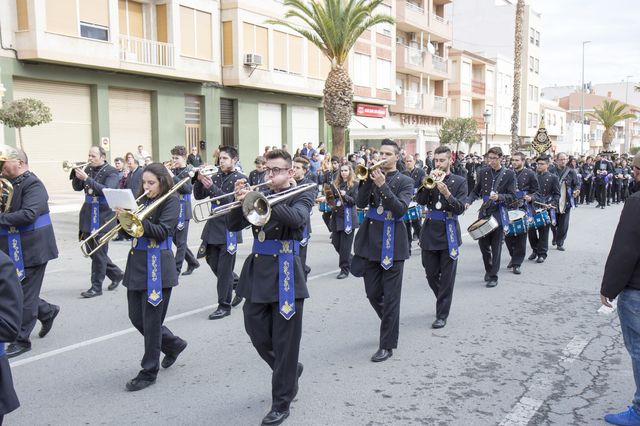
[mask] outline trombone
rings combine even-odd
[[[89,257],[95,253],[113,238],[122,230],[136,238],[142,236],[144,232],[142,221],[164,201],[192,178],[186,177],[177,183],[165,194],[147,206],[141,205],[136,209],[132,211],[125,211],[117,214],[85,239],[80,242],[80,248],[82,253],[85,257]],[[101,231],[110,226],[115,220],[119,223],[104,234],[100,236]],[[147,194],[146,192],[136,199],[136,203],[140,202]]]
[[[230,211],[241,206],[242,202],[238,201],[234,201],[211,209],[211,203],[215,201],[229,197],[234,195],[236,191],[228,193],[222,195],[205,199],[193,204],[193,218],[196,223],[200,223],[211,219],[225,215]],[[262,186],[268,185],[271,181],[270,180],[253,186],[247,187],[253,191]]]
[[[272,206],[293,196],[304,192],[316,187],[316,183],[307,183],[283,191],[278,193],[267,196],[257,191],[249,192],[241,203],[243,214],[248,222],[255,226],[263,226],[269,221],[271,216]]]
[[[367,180],[370,174],[375,170],[379,168],[389,160],[382,160],[378,162],[367,168],[366,166],[361,165],[357,165],[354,171],[356,176],[360,180]]]
[[[68,173],[78,168],[83,168],[89,165],[91,163],[89,162],[76,162],[68,160],[64,160],[62,166],[64,172]]]
[[[196,168],[194,168],[190,170],[189,175],[192,179],[192,184],[193,182],[194,184],[197,179],[198,175],[202,174],[203,176],[210,177],[218,173],[219,169],[218,167],[211,165],[207,166],[204,166]]]

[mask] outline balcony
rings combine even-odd
[[[402,93],[396,96],[396,104],[390,106],[391,111],[395,113],[420,114],[424,113],[423,109],[424,103],[424,95],[416,91],[406,90]]]
[[[485,82],[484,82],[480,80],[473,79],[472,82],[472,97],[480,98],[484,98],[485,96]]]
[[[423,96],[421,93],[412,91],[405,91],[404,96],[404,104],[405,108],[408,108],[417,110],[421,110],[423,107]]]
[[[124,62],[172,68],[174,67],[175,55],[173,44],[126,36],[120,36],[120,59]]]
[[[430,74],[432,80],[442,80],[450,78],[448,68],[448,63],[447,59],[437,55],[428,55],[425,61],[427,73]]]
[[[413,2],[400,0],[396,4],[396,25],[401,30],[411,32],[419,32],[427,29],[428,25],[428,15],[425,11],[423,2]]]
[[[452,39],[452,25],[448,20],[441,16],[435,14],[431,14],[429,21],[429,30],[436,36],[444,40],[449,41]]]
[[[418,48],[408,46],[398,43],[396,46],[396,66],[398,71],[403,73],[415,75],[419,76],[422,73],[426,73],[427,71],[425,64],[425,54]]]
[[[485,129],[485,122],[483,117],[474,116],[473,119],[476,121],[478,129]]]

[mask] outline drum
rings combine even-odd
[[[357,214],[358,224],[362,224],[364,222],[366,214],[367,209],[359,209],[358,207],[357,212]]]
[[[543,227],[551,223],[550,217],[548,211],[545,209],[536,210],[533,220],[529,225],[529,229],[538,229]]]
[[[322,212],[331,212],[331,209],[329,208],[328,203],[323,201],[319,203],[319,211]]]
[[[422,213],[421,206],[417,205],[409,207],[403,218],[405,222],[417,220],[421,219],[422,215]]]
[[[526,213],[520,210],[512,210],[508,212],[509,220],[509,230],[506,235],[514,237],[525,234],[527,232]]]
[[[470,236],[475,240],[477,240],[487,235],[496,229],[500,227],[499,223],[493,216],[486,218],[482,218],[476,221],[470,225],[467,229]]]

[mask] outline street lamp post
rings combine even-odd
[[[624,151],[626,153],[628,153],[630,148],[629,137],[629,133],[630,131],[629,126],[630,120],[627,119],[625,125]],[[628,105],[628,100],[629,80],[630,78],[634,76],[630,75],[627,75],[626,77],[625,98],[625,104]]]
[[[585,89],[584,84],[584,69],[585,45],[591,42],[589,41],[582,41],[582,72],[581,95],[581,153],[583,154],[585,153],[584,146],[584,93]]]
[[[483,116],[485,124],[485,146],[483,152],[484,153],[486,153],[488,149],[488,130],[491,117],[491,111],[487,108],[483,114]]]

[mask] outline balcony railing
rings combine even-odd
[[[405,91],[404,98],[405,101],[404,104],[406,108],[421,109],[423,108],[423,98],[421,93],[413,91]]]
[[[444,113],[448,112],[447,111],[447,99],[446,97],[434,96],[434,111]]]
[[[423,55],[421,50],[410,46],[405,46],[405,62],[412,65],[422,67],[424,64],[424,60]]]
[[[126,36],[120,36],[120,59],[124,62],[174,68],[174,58],[175,54],[173,44]]]
[[[472,93],[482,95],[486,94],[485,93],[485,84],[483,81],[477,80],[473,79],[475,80],[472,80]]]
[[[432,15],[435,21],[440,23],[444,25],[446,25],[450,22],[444,18],[438,15],[434,14]]]
[[[448,68],[446,59],[437,55],[433,55],[433,66],[435,70],[440,71],[446,73]]]
[[[424,14],[424,8],[417,4],[407,1],[406,2],[406,8],[414,12],[414,13],[423,14]]]

